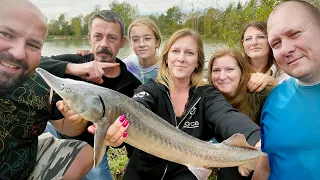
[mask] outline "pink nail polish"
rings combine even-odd
[[[126,118],[126,116],[125,115],[121,115],[119,120],[122,124]]]
[[[128,134],[127,132],[124,132],[122,135],[123,138],[126,138]]]
[[[127,127],[129,123],[129,121],[127,119],[122,125],[123,127]]]

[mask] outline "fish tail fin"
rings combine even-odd
[[[190,171],[195,175],[198,180],[207,180],[210,175],[212,171],[212,170],[200,167],[191,166],[187,166]]]

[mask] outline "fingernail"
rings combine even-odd
[[[129,123],[129,121],[127,120],[121,125],[124,127],[126,127]]]
[[[124,132],[122,135],[123,138],[126,138],[128,134],[127,132]]]
[[[126,119],[126,116],[125,115],[121,115],[119,120],[120,120],[121,123],[125,121],[124,120]]]

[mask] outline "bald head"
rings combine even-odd
[[[320,10],[316,7],[308,2],[299,0],[291,0],[293,1],[288,1],[281,3],[277,6],[276,6],[272,12],[269,17],[269,19],[273,17],[278,11],[283,11],[280,9],[287,8],[291,8],[292,12],[295,12],[294,9],[298,11],[299,12],[303,11],[303,14],[306,16],[320,27]]]
[[[32,12],[40,18],[38,19],[41,19],[45,25],[47,25],[47,21],[46,18],[39,8],[36,6],[31,2],[27,0],[0,0],[0,11],[12,10],[13,8],[15,11],[16,12],[20,12],[20,10],[28,10]]]

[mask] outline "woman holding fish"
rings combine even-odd
[[[136,89],[133,99],[140,103],[177,128],[196,138],[203,140],[208,140],[214,137],[219,137],[224,141],[234,134],[239,133],[243,134],[250,145],[259,145],[260,133],[259,127],[245,115],[239,112],[231,106],[219,92],[218,90],[211,86],[207,85],[203,82],[202,77],[204,66],[204,54],[203,43],[199,34],[193,30],[183,29],[173,34],[165,45],[162,52],[161,57],[162,63],[157,77],[155,81],[152,80]],[[187,166],[171,162],[154,156],[137,149],[135,149],[126,169],[123,179],[184,179],[197,179],[195,175],[189,170]],[[107,132],[106,145],[118,146],[124,142],[127,136],[131,136],[125,131],[128,127],[128,121],[125,116],[121,116],[117,121],[110,126]],[[90,126],[89,130],[95,129]],[[166,154],[171,152],[162,152]]]

